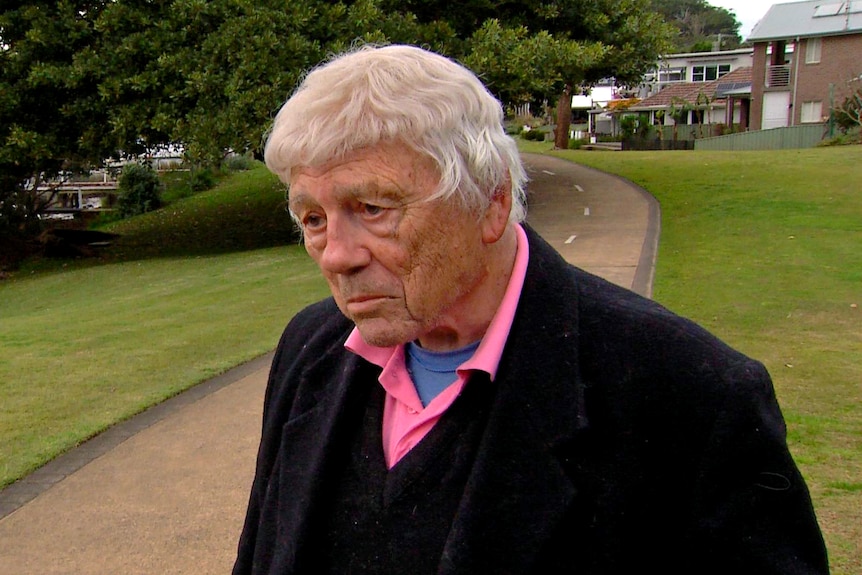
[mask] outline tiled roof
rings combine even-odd
[[[692,105],[696,105],[699,93],[703,93],[714,104],[718,101],[724,104],[724,96],[730,89],[739,94],[741,88],[751,85],[751,67],[740,67],[716,80],[705,82],[682,82],[669,84],[659,92],[643,100],[629,109],[634,110],[660,109],[670,107],[673,103],[682,101]]]

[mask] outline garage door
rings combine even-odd
[[[788,114],[790,102],[790,92],[766,92],[763,96],[763,112],[761,129],[768,129],[788,126]]]

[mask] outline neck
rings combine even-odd
[[[481,282],[466,294],[447,311],[436,326],[418,338],[419,343],[423,348],[435,351],[449,351],[461,348],[483,338],[503,299],[513,270],[517,247],[517,238],[514,224],[509,224],[502,237],[496,242],[487,246],[488,254],[485,274]]]

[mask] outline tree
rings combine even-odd
[[[228,150],[260,155],[268,123],[305,71],[333,52],[344,50],[350,43],[393,40],[436,43],[450,33],[438,26],[427,33],[410,14],[384,14],[376,0],[361,0],[347,3],[316,0],[266,1],[238,0],[177,0],[159,3],[111,3],[96,23],[102,34],[97,45],[81,63],[100,77],[101,90],[122,148],[129,149],[173,142],[182,143],[193,162],[217,164]]]
[[[611,78],[619,85],[632,85],[640,82],[647,70],[653,67],[659,55],[664,52],[669,44],[670,30],[657,13],[653,12],[648,0],[595,0],[590,2],[566,2],[561,8],[558,25],[562,27],[562,34],[568,29],[572,40],[588,40],[598,42],[608,48],[600,59],[583,71],[582,77],[575,67],[567,77],[566,89],[561,93],[557,108],[558,112],[555,136],[555,148],[567,149],[571,111],[571,96],[574,89],[588,86],[602,79]]]
[[[741,42],[739,32],[740,24],[735,14],[727,9],[710,5],[706,0],[652,0],[653,7],[669,23],[675,28],[674,43],[674,52],[687,52],[712,51],[715,42],[723,49],[732,49],[738,47]]]
[[[93,22],[104,7],[103,2],[74,2],[63,0],[59,2],[19,2],[0,13],[0,242],[9,242],[36,232],[41,225],[36,216],[50,198],[39,193],[38,188],[45,181],[62,173],[86,170],[94,159],[111,152],[106,142],[107,118],[96,87],[75,73],[73,63],[76,53],[91,42],[94,35]]]
[[[851,133],[855,130],[857,132],[856,137],[859,138],[859,130],[862,129],[862,73],[847,82],[847,90],[848,94],[840,105],[834,107],[831,111],[832,118],[836,125],[845,133]]]
[[[605,55],[607,48],[596,42],[580,42],[558,38],[545,31],[532,35],[524,25],[505,29],[496,18],[485,22],[481,28],[473,34],[468,45],[470,50],[463,63],[481,76],[488,87],[502,101],[514,107],[552,98],[564,89],[566,80],[574,75],[584,76],[586,70]],[[508,56],[501,58],[502,53]]]
[[[554,98],[559,102],[555,146],[567,146],[572,91],[612,76],[620,84],[636,84],[670,44],[671,29],[653,9],[648,0],[562,0],[511,2],[499,0],[472,0],[456,4],[446,0],[386,0],[383,4],[386,8],[413,12],[420,22],[445,21],[462,38],[473,38],[466,46],[468,54],[460,55],[492,80],[491,89],[507,103],[506,96],[516,94],[523,98],[523,87],[537,86],[540,95],[549,83],[554,87]],[[533,60],[522,61],[531,47],[549,49],[551,56],[536,54]],[[560,58],[559,47],[572,50],[573,58]],[[514,66],[507,63],[515,57],[524,66]],[[496,19],[496,24],[488,24],[489,19]],[[537,74],[546,78],[527,77]]]

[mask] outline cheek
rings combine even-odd
[[[430,310],[445,305],[445,300],[453,297],[462,290],[460,284],[463,274],[461,257],[457,246],[447,241],[445,237],[426,237],[425,240],[413,246],[410,252],[409,267],[402,276],[408,306],[417,311],[424,309]]]
[[[323,238],[314,236],[309,236],[309,234],[303,232],[302,242],[307,253],[316,261],[318,260],[320,255],[322,252],[323,242]]]

